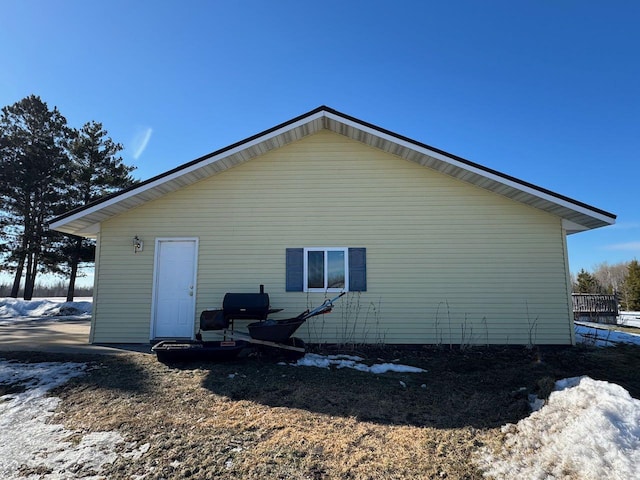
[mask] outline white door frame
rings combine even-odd
[[[155,324],[157,303],[156,302],[158,274],[158,268],[159,254],[160,250],[159,246],[161,242],[180,241],[194,241],[193,276],[192,282],[194,295],[193,300],[193,319],[191,333],[191,340],[195,339],[195,316],[197,296],[197,271],[198,265],[199,237],[156,237],[155,240],[152,293],[151,317],[150,322],[150,340],[155,339]]]

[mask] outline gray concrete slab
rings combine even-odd
[[[0,325],[0,351],[40,351],[60,353],[99,354],[111,355],[132,352],[151,353],[150,344],[91,345],[89,341],[90,319],[77,319],[73,318],[63,319],[53,317],[51,318],[37,318],[24,320],[8,325]]]

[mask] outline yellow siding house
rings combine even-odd
[[[170,338],[194,339],[201,311],[220,307],[225,292],[256,292],[263,284],[273,307],[285,309],[273,318],[290,318],[343,290],[347,292],[330,314],[309,319],[296,334],[311,343],[471,344],[570,344],[574,342],[566,235],[613,224],[615,215],[479,165],[322,106],[299,117],[55,219],[50,227],[58,231],[97,238],[92,343],[140,343]]]

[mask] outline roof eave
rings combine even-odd
[[[67,213],[53,220],[50,227],[55,230],[78,235],[83,235],[98,231],[100,222],[149,201],[238,165],[267,152],[298,140],[323,129],[327,129],[355,140],[485,189],[554,214],[585,230],[615,224],[615,215],[488,168],[338,112],[328,107],[321,106],[305,114],[241,141],[170,170],[129,188]],[[581,231],[572,226],[571,233]]]

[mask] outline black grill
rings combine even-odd
[[[270,308],[269,299],[269,295],[266,293],[228,293],[224,295],[223,308],[224,316],[228,319],[245,319],[266,320]]]
[[[269,295],[264,292],[264,288],[261,284],[259,293],[226,293],[223,300],[223,306],[221,310],[206,310],[201,313],[200,320],[200,329],[204,331],[211,330],[219,330],[228,328],[230,324],[233,320],[258,320],[262,321],[266,320],[269,314],[279,310],[270,309],[270,304]]]

